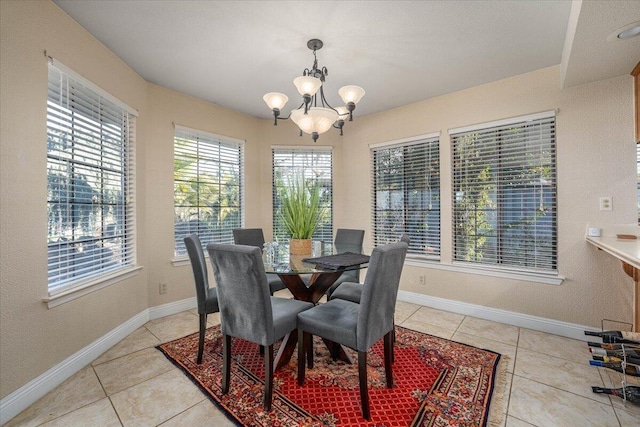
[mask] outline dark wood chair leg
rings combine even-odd
[[[340,355],[339,356],[340,348],[340,344],[333,342],[332,341],[330,349],[330,354],[333,360],[333,361],[337,361]]]
[[[301,330],[298,330],[298,364],[297,368],[298,378],[297,382],[299,386],[303,386],[305,379],[305,347],[306,335],[310,335],[305,333]]]
[[[270,411],[272,402],[273,382],[274,371],[273,366],[273,345],[269,345],[265,350],[265,354],[264,358],[265,362],[265,382],[264,407],[265,411]]]
[[[197,364],[201,364],[203,355],[204,347],[204,341],[206,329],[207,314],[199,314],[199,340],[197,358]]]
[[[393,331],[389,331],[383,338],[384,346],[384,356],[385,372],[387,388],[392,388],[393,386],[392,359],[393,361],[393,348],[394,344],[393,339]]]
[[[305,332],[304,337],[305,341],[304,345],[307,358],[307,365],[309,369],[313,369],[314,363],[313,335]]]
[[[222,393],[224,394],[228,393],[230,381],[231,357],[231,336],[223,335],[223,361],[222,384]]]
[[[396,335],[395,324],[395,320],[393,320],[392,325],[393,326],[392,333],[392,346],[391,350],[392,362],[395,362],[395,349]]]
[[[359,382],[362,412],[363,418],[370,421],[370,411],[368,393],[367,366],[367,351],[358,351],[358,360]]]

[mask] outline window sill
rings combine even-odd
[[[178,267],[182,266],[191,265],[190,259],[187,257],[182,257],[178,258],[175,258],[171,260],[171,262],[174,267]],[[208,255],[205,255],[205,260],[208,259]]]
[[[423,258],[411,258],[407,257],[405,264],[411,266],[436,269],[461,273],[487,276],[525,281],[554,285],[561,285],[565,278],[556,273],[551,273],[517,272],[510,270],[495,268],[472,266],[460,263],[449,264],[445,264]]]
[[[73,288],[66,289],[50,295],[42,301],[46,303],[49,309],[76,299],[88,294],[135,276],[142,268],[142,266],[133,266],[96,278],[88,280],[90,281],[81,282]]]

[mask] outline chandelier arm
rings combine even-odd
[[[327,107],[338,113],[339,118],[340,117],[340,113],[333,107],[329,104],[325,97],[324,92],[321,86],[321,99],[322,105],[323,107]]]
[[[274,115],[274,126],[277,126],[277,121],[280,120],[286,120],[290,119],[291,115],[291,111],[286,117],[281,117],[280,114],[280,110],[276,111],[278,112],[272,110],[272,111]],[[304,102],[300,104],[300,106],[296,109],[299,109],[303,107],[304,106]]]

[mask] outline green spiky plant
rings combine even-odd
[[[311,239],[315,231],[322,221],[324,208],[321,205],[321,187],[316,183],[308,186],[303,177],[296,177],[289,182],[289,185],[282,189],[280,196],[281,206],[279,215],[285,228],[291,236],[292,239]]]

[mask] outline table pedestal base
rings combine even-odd
[[[284,274],[279,274],[279,277],[296,299],[304,301],[311,302],[315,305],[342,274],[341,270],[336,271],[330,271],[312,274],[307,285],[300,275]],[[290,360],[295,350],[298,339],[297,329],[285,336],[273,363],[276,371],[286,365]],[[341,345],[336,351],[335,344],[325,339],[325,343],[331,352],[332,356],[348,363],[354,363],[346,350]]]

